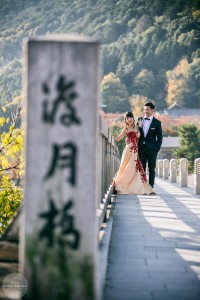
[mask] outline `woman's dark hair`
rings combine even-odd
[[[156,108],[155,107],[155,105],[151,102],[147,102],[143,105],[146,106],[147,106],[151,108],[152,109]]]
[[[129,111],[124,113],[124,117],[125,125],[127,126],[130,125],[126,122],[126,118],[130,117],[133,118],[133,119],[135,122],[134,118],[133,113]]]

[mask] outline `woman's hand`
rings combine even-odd
[[[120,136],[115,136],[117,137],[113,136],[115,142],[117,142],[121,140],[126,134],[126,130],[124,127],[123,129],[119,135]]]

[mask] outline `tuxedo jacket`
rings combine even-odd
[[[146,137],[144,137],[143,126],[143,117],[139,118],[138,119],[138,123],[140,132],[139,145],[139,150],[141,150],[145,145],[145,149],[148,151],[154,151],[158,152],[160,149],[162,142],[162,131],[161,122],[157,119],[154,116],[151,123],[151,124],[147,133]]]

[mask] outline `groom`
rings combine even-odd
[[[143,167],[146,172],[146,165],[148,162],[149,176],[149,184],[153,187],[154,185],[156,164],[157,154],[160,149],[162,142],[162,133],[161,122],[153,116],[154,110],[155,107],[153,103],[147,101],[144,105],[144,117],[138,118],[138,123],[140,131],[139,146],[139,157],[143,166]]]

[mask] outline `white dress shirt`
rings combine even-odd
[[[153,116],[150,116],[149,119],[151,120],[145,120],[145,116],[143,119],[143,128],[144,136],[145,138],[147,134],[153,118]]]

